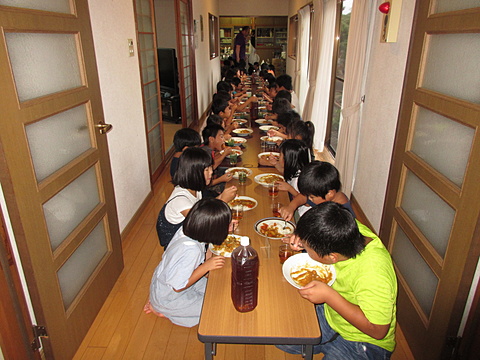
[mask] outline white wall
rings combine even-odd
[[[175,12],[174,0],[155,0],[154,3],[155,16],[155,20],[157,40],[157,47],[162,48],[172,48],[177,49],[176,35]]]
[[[120,231],[124,229],[147,196],[151,189],[150,183],[140,78],[135,25],[132,0],[116,0],[114,7],[111,0],[89,0],[89,4],[103,107],[105,118],[105,122],[113,125],[113,130],[107,133]],[[135,57],[129,57],[127,39],[134,39]]]
[[[209,29],[208,14],[210,13],[215,16],[219,16],[219,0],[193,0],[193,18],[197,23],[197,28],[195,36],[195,41],[196,47],[195,51],[196,71],[198,113],[199,117],[204,113],[211,102],[213,94],[216,90],[216,85],[220,78],[220,57],[210,60],[209,39]],[[204,38],[201,42],[200,14],[203,18],[203,28]]]
[[[382,17],[376,6],[373,6],[374,25],[371,40],[371,50],[366,70],[365,89],[365,102],[363,106],[359,144],[358,160],[353,193],[376,231],[379,230],[382,214],[391,159],[403,84],[415,4],[415,0],[403,0],[399,32],[397,42],[393,43],[380,43],[380,28]]]
[[[219,0],[219,12],[221,16],[286,16],[288,13],[289,0]]]

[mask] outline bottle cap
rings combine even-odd
[[[240,239],[241,246],[248,246],[250,243],[249,237],[245,236],[242,236]]]

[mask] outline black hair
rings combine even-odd
[[[301,172],[305,165],[307,165],[310,161],[310,152],[308,148],[304,142],[300,140],[293,139],[289,139],[280,144],[280,151],[284,157],[284,177],[286,181],[289,181],[296,176],[298,172]]]
[[[183,128],[179,130],[174,134],[173,143],[176,152],[182,152],[185,147],[189,147],[198,146],[202,143],[200,135],[198,132],[190,128]]]
[[[234,77],[232,80],[232,84],[236,86],[240,85],[241,84],[241,80],[237,77]]]
[[[203,129],[202,133],[203,141],[204,139],[204,144],[208,146],[209,144],[209,137],[216,137],[219,131],[225,131],[223,127],[221,125],[215,124],[211,124]]]
[[[229,68],[231,69],[227,69],[225,73],[225,77],[224,81],[228,81],[227,82],[231,81],[232,78],[236,76],[237,70],[237,68]]]
[[[275,90],[278,86],[276,82],[275,81],[273,82],[269,82],[267,86],[267,87],[269,90],[273,88],[275,88]]]
[[[297,121],[290,122],[286,128],[286,134],[291,138],[299,138],[305,142],[313,153],[313,141],[315,132],[315,128],[313,122],[299,120]]]
[[[225,112],[225,110],[229,105],[228,101],[224,100],[226,99],[219,98],[215,98],[212,102],[212,106],[211,107],[212,113],[217,114],[217,115],[221,113],[219,112]]]
[[[198,147],[192,147],[185,149],[179,158],[179,162],[177,170],[173,176],[172,183],[186,189],[198,191],[201,191],[207,188],[204,172],[205,169],[213,165],[213,160],[211,155],[203,149]]]
[[[277,114],[279,114],[292,110],[291,104],[287,99],[283,98],[278,98],[276,96],[272,104],[272,113]]]
[[[275,71],[275,66],[273,64],[269,64],[268,67],[269,70]]]
[[[219,81],[217,84],[217,92],[221,91],[225,91],[228,92],[232,91],[232,88],[230,83],[225,81]]]
[[[218,92],[214,94],[212,102],[213,104],[213,100],[220,99],[222,99],[228,102],[231,100],[231,96],[229,92],[223,91],[218,91]]]
[[[231,221],[231,211],[228,205],[221,200],[213,198],[206,198],[197,202],[190,210],[183,224],[183,231],[186,236],[203,243],[211,243],[215,245],[221,245],[228,235],[229,225]]]
[[[250,29],[250,27],[248,26],[243,26],[241,30],[241,31],[245,31]]]
[[[211,114],[207,119],[206,123],[206,127],[208,127],[212,125],[212,124],[216,124],[222,126],[223,124],[223,120],[220,116],[215,114]]]
[[[265,80],[268,81],[269,84],[272,83],[276,82],[276,79],[274,75],[270,73],[267,72],[266,76],[265,74]]]
[[[260,69],[262,70],[266,70],[264,71],[268,70],[268,65],[267,63],[263,63],[260,65]]]
[[[292,83],[292,79],[290,75],[285,74],[277,77],[276,81],[279,86],[279,87],[283,87],[287,90],[289,91],[293,90]]]
[[[290,92],[286,90],[281,90],[279,91],[278,91],[275,97],[275,99],[279,98],[277,99],[283,98],[287,100],[291,103],[292,101],[292,96]],[[278,83],[277,86],[278,88]]]
[[[306,165],[303,169],[298,180],[298,188],[300,193],[306,196],[318,196],[324,199],[330,190],[340,191],[341,187],[340,175],[337,169],[331,163],[316,160]]]
[[[355,219],[351,213],[341,205],[337,203],[328,201],[320,204],[308,211],[299,219],[296,229],[294,233],[309,247],[318,255],[321,257],[334,253],[338,253],[348,258],[354,258],[364,250],[365,246],[365,241],[359,230]]]
[[[287,128],[287,126],[291,123],[295,121],[301,121],[301,117],[300,116],[297,112],[293,110],[289,110],[289,111],[282,113],[278,114],[278,116],[276,120],[277,123]]]

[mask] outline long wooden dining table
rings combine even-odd
[[[300,297],[298,290],[288,283],[283,276],[278,254],[279,247],[282,240],[268,239],[255,232],[254,225],[259,220],[273,216],[271,206],[272,201],[288,204],[288,194],[284,191],[280,191],[278,197],[271,199],[267,188],[254,182],[255,175],[266,173],[279,173],[274,167],[258,167],[258,153],[262,150],[260,144],[260,132],[256,124],[252,127],[254,131],[245,144],[244,153],[236,166],[243,166],[252,169],[252,175],[248,177],[245,184],[240,184],[235,179],[228,182],[226,186],[235,185],[238,189],[238,194],[253,198],[259,203],[255,208],[245,211],[234,234],[249,236],[251,245],[255,248],[259,256],[258,305],[252,312],[240,313],[234,308],[231,296],[231,263],[229,257],[222,269],[212,271],[209,275],[198,331],[198,339],[205,344],[205,360],[213,359],[217,343],[246,344],[294,344],[303,345],[303,355],[305,359],[313,359],[313,345],[320,343],[321,334],[314,305]]]

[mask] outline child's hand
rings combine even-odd
[[[237,193],[237,188],[234,186],[230,186],[232,187],[227,188],[219,195],[218,199],[219,199],[227,203],[234,199]]]
[[[289,238],[290,242],[290,244],[289,242],[291,248],[296,251],[300,251],[304,250],[303,244],[302,243],[300,239],[297,235],[293,235]]]
[[[252,96],[248,99],[252,99],[249,101],[254,102],[258,102],[258,98],[254,95]]]
[[[210,271],[222,268],[224,266],[225,262],[225,257],[221,256],[215,256],[211,257],[203,263],[207,272]]]
[[[233,179],[233,174],[229,172],[227,173],[226,173],[220,177],[218,179],[219,182],[228,182]]]
[[[315,304],[328,303],[329,296],[332,292],[336,292],[331,287],[324,283],[319,281],[312,281],[304,287],[298,290],[301,296],[311,302]]]
[[[281,133],[279,131],[272,129],[271,129],[267,131],[267,135],[270,137],[280,136]]]
[[[284,181],[279,181],[275,182],[278,184],[278,189],[284,191],[290,191],[292,187],[291,185]]]

